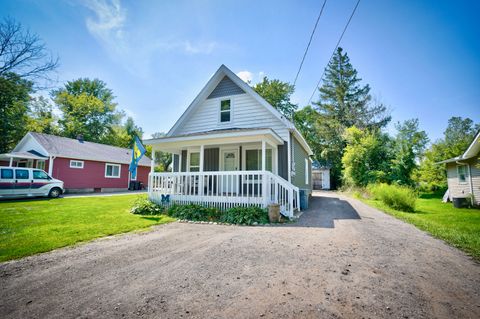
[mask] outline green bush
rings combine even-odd
[[[136,199],[132,207],[130,212],[134,214],[145,215],[159,215],[164,213],[164,208],[161,206],[154,203],[145,197],[144,198],[143,196]]]
[[[179,219],[183,219],[195,221],[215,221],[220,219],[221,213],[218,209],[214,208],[206,207],[200,205],[192,204],[186,205],[173,205],[168,209],[167,214],[172,217],[178,218]]]
[[[255,222],[261,224],[267,223],[269,222],[267,210],[259,207],[252,206],[248,207],[233,207],[224,212],[221,219],[224,222],[235,224],[244,224],[251,225]]]
[[[371,197],[374,199],[382,201],[384,204],[394,209],[406,212],[415,212],[415,207],[417,195],[411,188],[403,186],[383,184],[372,184],[368,185],[367,190]]]

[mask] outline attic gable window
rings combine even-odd
[[[224,123],[225,122],[230,122],[231,120],[231,100],[229,99],[225,100],[221,100],[220,105],[220,122]]]

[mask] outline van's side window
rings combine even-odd
[[[13,169],[1,169],[1,178],[4,179],[13,179]]]
[[[29,171],[27,170],[20,169],[16,169],[15,172],[15,178],[18,179],[28,179],[29,177]]]
[[[43,171],[35,170],[33,170],[33,179],[48,179],[48,175]]]

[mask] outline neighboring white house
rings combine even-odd
[[[286,118],[229,69],[223,64],[216,72],[164,138],[144,140],[145,144],[152,146],[152,150],[173,153],[173,173],[151,173],[150,178],[149,198],[158,202],[168,194],[171,202],[180,203],[197,203],[224,208],[240,205],[258,205],[264,207],[271,203],[281,204],[281,213],[291,218],[295,210],[299,209],[299,190],[304,190],[308,196],[312,190],[311,163],[312,151],[293,123]]]
[[[472,204],[476,206],[480,206],[480,130],[475,136],[471,143],[464,153],[454,158],[448,159],[439,163],[446,163],[448,190],[449,199],[458,198],[470,198]]]

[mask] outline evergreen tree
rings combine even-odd
[[[341,179],[342,165],[341,161],[346,144],[343,136],[345,129],[354,126],[358,128],[371,130],[383,128],[388,124],[391,118],[387,113],[387,109],[384,105],[375,103],[371,98],[369,85],[361,85],[357,70],[353,68],[347,53],[343,53],[343,48],[338,48],[328,65],[326,69],[325,76],[322,87],[319,90],[320,95],[318,101],[314,103],[318,114],[318,134],[321,138],[322,151],[319,156],[321,160],[331,165],[331,180],[334,187],[340,183]]]

